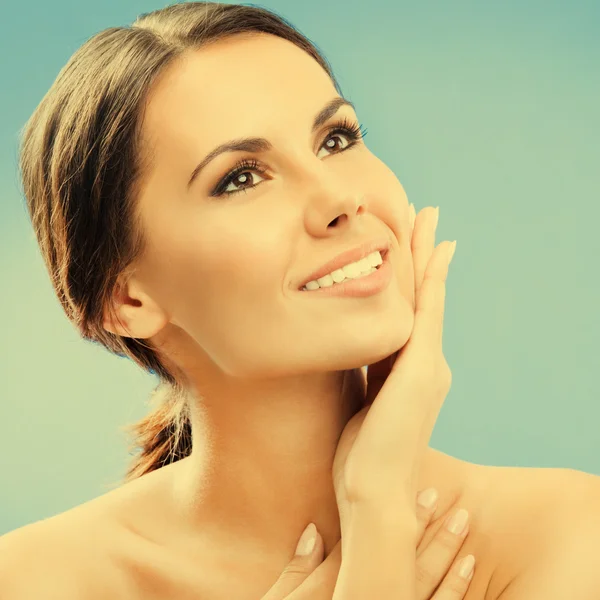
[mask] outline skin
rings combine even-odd
[[[138,198],[138,209],[149,244],[118,301],[118,311],[128,331],[107,320],[106,329],[154,341],[167,361],[182,370],[194,398],[192,421],[194,453],[178,468],[172,501],[183,532],[210,531],[224,543],[234,535],[241,552],[286,553],[309,521],[314,521],[324,538],[326,554],[340,538],[339,517],[331,480],[331,467],[337,441],[348,419],[356,412],[364,394],[364,377],[359,367],[384,358],[405,345],[413,326],[414,282],[407,197],[395,174],[361,142],[346,150],[349,140],[342,134],[328,135],[328,128],[339,116],[358,123],[354,110],[346,105],[313,135],[310,128],[314,117],[337,93],[330,79],[314,59],[293,44],[272,35],[234,37],[191,54],[162,76],[152,91],[145,118],[143,140],[155,159]],[[393,280],[385,292],[371,297],[318,299],[297,289],[304,279],[326,260],[365,241],[382,237],[389,240]],[[264,136],[272,142],[273,150],[255,157],[269,170],[265,175],[252,173],[249,190],[228,197],[214,198],[209,193],[239,158],[252,158],[251,154],[240,152],[217,156],[187,190],[186,184],[196,164],[221,142],[244,136]],[[331,137],[335,142],[333,151],[324,145]]]
[[[153,341],[167,362],[182,372],[192,398],[193,454],[77,507],[3,537],[0,548],[0,581],[37,589],[14,597],[33,597],[61,585],[61,597],[118,598],[261,598],[282,573],[305,526],[314,521],[322,537],[326,557],[340,538],[339,516],[330,471],[339,436],[350,418],[361,408],[366,388],[361,366],[378,362],[404,346],[412,330],[414,314],[414,279],[407,197],[395,174],[361,142],[347,150],[345,136],[335,133],[334,151],[325,146],[333,118],[311,134],[312,119],[337,93],[326,73],[311,57],[289,42],[269,35],[232,37],[187,55],[155,82],[144,118],[143,145],[153,156],[153,166],[142,184],[137,206],[149,246],[113,300],[125,328],[105,317],[107,330]],[[417,489],[438,488],[439,504],[417,550],[417,561],[449,516],[462,506],[470,512],[469,532],[459,555],[474,554],[477,566],[465,600],[522,600],[585,597],[583,590],[598,590],[596,563],[572,560],[580,554],[594,558],[600,527],[597,516],[600,493],[598,478],[566,469],[510,469],[470,464],[429,448],[422,464]],[[381,235],[389,239],[393,281],[381,294],[367,298],[316,298],[296,290],[308,274],[338,253]],[[272,151],[255,156],[267,170],[266,175],[252,174],[247,192],[214,199],[209,193],[239,158],[253,158],[245,152],[218,156],[187,190],[189,175],[206,154],[226,139],[262,135],[273,143]],[[415,229],[427,229],[433,209],[419,212]],[[335,116],[357,121],[353,108],[345,105]]]
[[[107,549],[110,564],[129,567],[114,572],[144,573],[164,596],[193,597],[260,597],[278,578],[307,523],[314,521],[323,539],[325,557],[340,539],[339,515],[331,477],[332,462],[343,427],[362,405],[366,385],[361,366],[382,360],[404,346],[412,330],[414,314],[414,274],[407,197],[395,174],[361,141],[347,150],[348,138],[337,132],[330,150],[328,127],[340,117],[359,123],[353,109],[346,105],[314,134],[310,128],[315,115],[338,94],[328,76],[311,57],[292,44],[272,35],[229,38],[189,54],[166,71],[151,90],[143,127],[143,146],[153,157],[153,166],[142,184],[137,207],[149,245],[114,300],[125,328],[105,317],[107,330],[153,341],[166,362],[181,371],[191,394],[193,455],[154,472],[56,520],[64,545],[85,531]],[[470,531],[460,555],[473,553],[478,564],[466,598],[493,600],[507,590],[518,600],[520,588],[509,585],[532,564],[543,564],[544,550],[561,548],[570,531],[581,531],[575,519],[590,512],[581,501],[599,486],[563,469],[506,469],[470,464],[429,448],[422,465],[418,490],[433,486],[440,491],[440,502],[423,544],[429,543],[449,515],[462,506],[471,512]],[[391,285],[380,294],[366,298],[316,298],[297,289],[313,270],[342,251],[381,236],[390,241]],[[259,154],[239,152],[217,156],[187,190],[188,178],[198,163],[215,147],[231,138],[266,136],[273,150]],[[248,191],[217,198],[209,194],[240,158],[256,158],[267,173],[247,172],[235,182]],[[109,584],[133,598],[140,594],[138,584],[116,579]],[[422,211],[416,221],[433,219],[433,209]],[[74,541],[69,556],[81,545]]]

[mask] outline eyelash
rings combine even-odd
[[[266,171],[255,159],[243,159],[236,164],[220,181],[213,190],[210,195],[216,197],[225,196],[229,196],[254,188],[257,184],[249,188],[245,187],[229,192],[224,191],[238,176],[247,171],[255,171],[261,175],[265,175]],[[337,152],[339,153],[349,149],[354,146],[365,137],[368,131],[360,124],[352,123],[346,118],[344,118],[332,124],[327,135],[326,141],[337,133],[341,133],[349,139],[349,145]]]

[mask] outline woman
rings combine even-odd
[[[331,554],[344,528],[330,474],[341,433],[363,405],[366,385],[359,365],[374,364],[376,374],[386,359],[408,343],[415,315],[415,281],[420,282],[433,251],[436,211],[427,209],[418,214],[411,253],[408,201],[396,176],[365,146],[353,106],[343,99],[329,65],[312,44],[284,21],[261,8],[188,2],[141,16],[130,28],[111,28],[94,36],[75,53],[25,127],[21,158],[24,189],[36,233],[59,298],[80,333],[160,376],[157,408],[137,428],[137,444],[143,450],[130,469],[126,485],[52,520],[51,530],[67,545],[80,549],[82,536],[94,536],[98,582],[111,570],[111,596],[149,597],[143,586],[152,581],[155,597],[182,597],[193,587],[208,597],[260,597],[281,573],[306,523],[317,525],[325,557]],[[583,518],[595,514],[587,503],[598,484],[568,471],[506,470],[474,465],[426,448],[413,489],[438,488],[441,500],[416,555],[440,532],[445,520],[461,507],[468,509],[472,527],[458,558],[473,554],[478,564],[466,598],[519,598],[521,580],[539,590],[561,572],[552,562],[580,544]],[[372,251],[375,269],[381,256],[389,279],[385,290],[358,297],[328,295],[342,265],[329,260],[364,243],[372,244],[357,256],[343,256],[344,264]],[[580,583],[597,571],[584,563],[583,573],[567,571],[566,580]],[[329,289],[314,290],[316,279]]]

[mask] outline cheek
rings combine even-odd
[[[375,215],[393,234],[397,242],[393,258],[393,265],[400,293],[410,304],[414,308],[414,269],[410,238],[411,234],[408,207],[408,199],[401,183],[393,171],[384,163],[372,154],[368,170],[368,180],[363,188],[371,193],[367,196],[368,204],[368,211]]]
[[[223,307],[240,302],[251,301],[252,297],[269,294],[274,297],[273,291],[281,287],[281,279],[285,271],[282,263],[285,252],[277,252],[278,247],[283,250],[282,241],[277,234],[277,230],[273,231],[266,227],[264,221],[258,224],[243,218],[213,220],[204,219],[201,226],[194,229],[184,236],[185,229],[179,228],[180,237],[166,241],[164,254],[156,271],[161,275],[169,303],[176,312],[188,310],[190,306]]]
[[[401,251],[410,250],[410,229],[408,207],[408,200],[404,188],[392,170],[372,153],[366,170],[367,176],[363,189],[367,192],[368,212],[372,213],[390,229],[398,242]]]
[[[247,288],[266,285],[282,275],[282,257],[285,252],[282,237],[282,229],[267,225],[264,219],[246,218],[242,215],[232,215],[231,219],[222,219],[219,224],[213,223],[208,229],[214,233],[210,233],[203,227],[203,244],[204,269],[212,282],[229,283],[225,288],[237,288],[240,295],[247,293]]]
[[[218,267],[218,260],[221,255],[221,247],[210,247],[214,240],[206,239],[201,228],[193,218],[181,219],[172,214],[162,215],[160,228],[155,228],[148,237],[149,241],[144,255],[143,276],[149,287],[152,297],[162,308],[176,319],[182,308],[189,304],[199,302],[205,283],[209,281]]]

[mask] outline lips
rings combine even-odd
[[[304,279],[297,288],[300,289],[310,281],[316,280],[350,263],[358,261],[375,251],[380,251],[383,259],[390,247],[390,241],[386,238],[380,238],[375,240],[371,240],[339,254],[335,257],[324,264]]]

